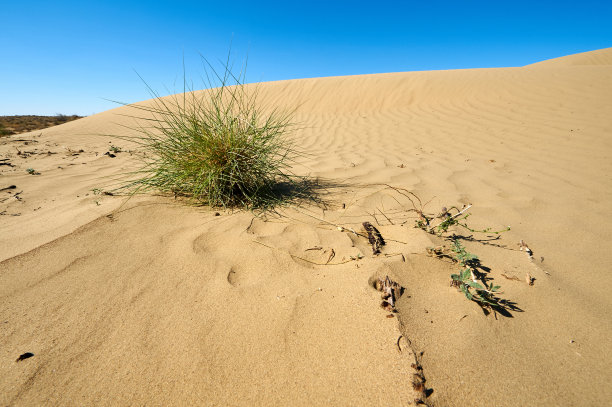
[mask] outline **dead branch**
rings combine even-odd
[[[367,233],[368,240],[372,247],[373,254],[379,254],[381,251],[381,247],[385,245],[385,242],[377,228],[372,225],[371,223],[367,222],[363,222],[363,226]]]

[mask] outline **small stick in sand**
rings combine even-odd
[[[305,251],[318,250],[322,250],[322,247],[320,246],[316,246],[311,248],[305,249]]]
[[[384,256],[387,257],[401,256],[402,262],[406,262],[405,257],[403,253],[385,253]]]
[[[303,257],[298,256],[277,248],[256,240],[253,240],[253,242],[268,248],[279,251],[284,252],[294,259],[298,259],[305,262],[315,265],[324,266],[332,266],[345,264],[354,261],[360,260],[363,257],[359,254],[356,256],[352,256],[347,260],[343,260],[339,262],[333,263],[322,263],[309,260]],[[335,257],[335,251],[334,254]]]
[[[377,208],[380,213],[384,216],[391,225],[395,225],[394,224],[390,218],[381,210]]]
[[[525,241],[521,239],[519,243],[518,243],[520,252],[521,251],[525,251],[530,258],[533,258],[533,252],[528,246],[525,242]]]
[[[529,272],[526,272],[526,281],[529,286],[533,286],[534,284],[535,278],[530,275]]]

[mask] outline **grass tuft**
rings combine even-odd
[[[292,120],[294,112],[281,112],[276,109],[267,109],[258,103],[256,86],[247,87],[244,83],[244,67],[237,75],[232,72],[229,63],[225,63],[219,72],[204,58],[208,89],[195,92],[188,90],[184,79],[184,93],[163,98],[147,85],[154,98],[153,106],[129,105],[146,112],[140,119],[147,124],[134,128],[139,135],[125,138],[142,146],[144,164],[141,170],[131,173],[132,179],[121,186],[132,193],[156,191],[187,197],[199,203],[216,207],[266,208],[277,205],[304,192],[308,188],[306,180],[291,174],[290,169],[299,155],[290,136],[295,127]]]

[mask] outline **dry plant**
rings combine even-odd
[[[473,233],[499,234],[510,230],[510,226],[498,230],[491,228],[477,229],[470,226],[466,221],[470,216],[469,210],[474,206],[470,204],[464,205],[460,208],[456,206],[444,207],[437,215],[426,212],[426,207],[430,202],[424,203],[417,195],[408,190],[385,184],[386,188],[391,190],[407,200],[411,206],[407,207],[394,197],[397,203],[403,207],[405,212],[414,212],[417,216],[415,227],[432,234],[450,241],[452,246],[450,251],[441,246],[433,248],[428,248],[428,255],[438,258],[447,258],[459,264],[461,268],[459,272],[451,275],[451,285],[458,288],[468,300],[475,301],[487,312],[492,309],[502,312],[508,309],[519,310],[511,301],[501,299],[497,296],[500,292],[500,286],[492,283],[488,283],[484,273],[480,272],[481,267],[479,259],[475,254],[469,253],[460,241],[462,237],[454,233],[450,234],[451,228],[459,227]],[[519,247],[531,256],[531,251],[522,240]],[[534,283],[531,277],[527,277],[529,285]]]
[[[455,206],[449,208],[443,207],[440,213],[435,217],[439,220],[437,224],[433,222],[433,218],[429,218],[421,213],[422,219],[418,220],[416,226],[428,232],[440,236],[448,231],[451,226],[458,225],[473,233],[488,233],[499,234],[510,230],[510,226],[500,230],[493,230],[493,228],[477,229],[472,228],[465,222],[471,214],[467,212],[472,208],[472,204],[465,205],[460,209]],[[456,213],[451,213],[454,209]]]
[[[381,292],[382,301],[380,306],[387,311],[393,313],[397,312],[395,307],[397,299],[403,294],[404,288],[398,283],[394,281],[388,276],[384,278],[376,278],[374,281],[374,288]]]

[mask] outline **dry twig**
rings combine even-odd
[[[372,225],[371,223],[367,222],[363,222],[363,226],[367,233],[369,242],[372,246],[373,254],[379,254],[381,251],[381,247],[385,245],[385,242],[377,228]]]
[[[291,257],[314,265],[327,266],[340,265],[348,263],[352,261],[356,261],[361,259],[362,255],[352,256],[349,259],[334,263],[327,263],[315,262],[299,256],[292,254],[288,252],[266,244],[256,240],[252,241],[256,243],[273,250],[277,250],[286,253]],[[335,257],[335,252],[334,255]]]

